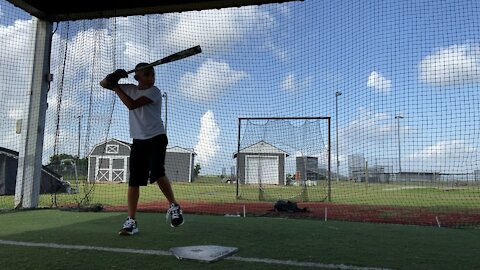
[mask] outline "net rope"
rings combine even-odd
[[[478,127],[480,118],[480,42],[479,20],[480,2],[403,1],[398,3],[345,1],[332,3],[309,0],[299,2],[166,14],[157,14],[55,23],[52,35],[51,70],[53,77],[48,95],[42,158],[43,167],[39,207],[78,208],[101,207],[105,210],[126,210],[130,162],[129,157],[132,140],[129,135],[128,110],[113,92],[101,88],[98,83],[108,74],[119,68],[130,70],[139,62],[151,62],[196,45],[202,46],[203,53],[182,60],[155,67],[156,83],[162,94],[162,118],[167,129],[169,142],[165,166],[176,196],[187,212],[217,214],[236,213],[246,208],[251,215],[281,215],[272,211],[274,202],[279,199],[295,201],[311,209],[301,217],[322,219],[328,207],[331,219],[430,225],[437,225],[437,219],[447,226],[468,226],[480,223],[480,135]],[[35,21],[31,16],[4,0],[0,0],[0,45],[6,52],[0,56],[0,175],[0,209],[13,209],[17,169],[26,134],[33,62]],[[247,157],[254,162],[239,167],[237,148],[246,149],[261,141],[289,153],[287,157],[276,160],[280,182],[269,184],[261,181],[251,184],[244,183],[246,173],[256,171],[258,177],[271,173],[273,161],[267,158]],[[157,186],[142,187],[139,206],[141,211],[165,211],[168,204]],[[280,120],[280,116],[309,117],[321,115],[331,117],[331,131],[323,120]],[[330,183],[324,179],[327,149],[331,151]],[[273,118],[261,121],[249,120],[241,123],[238,135],[238,118]],[[309,168],[317,173],[318,179],[308,177]],[[120,83],[137,84],[131,76]]]

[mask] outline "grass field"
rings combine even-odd
[[[331,197],[333,203],[367,205],[411,206],[420,207],[450,207],[480,209],[480,186],[455,187],[448,183],[440,184],[405,183],[401,184],[372,184],[345,182],[332,182],[332,190]],[[191,183],[173,183],[174,190],[178,198],[185,201],[228,202],[237,202],[235,185],[209,181],[200,181]],[[125,204],[125,197],[127,190],[127,184],[95,184],[92,193],[92,202],[101,203],[107,205],[114,205]],[[294,186],[273,186],[265,188],[266,199],[272,201],[283,199],[298,198],[302,192],[302,187]],[[322,201],[326,199],[327,191],[325,182],[320,185],[307,188],[309,201]],[[161,194],[155,184],[142,188],[141,201],[146,202],[162,199]],[[240,190],[241,201],[257,201],[259,196],[258,187],[246,185],[241,185]],[[83,199],[84,189],[80,184],[80,193],[75,195],[61,194],[56,195],[56,201],[60,203],[74,203]],[[13,196],[0,196],[0,208],[9,209],[13,204]],[[50,206],[52,202],[52,197],[49,193],[41,196],[40,206]]]
[[[264,188],[264,197],[268,202],[260,204],[258,187],[247,185],[240,185],[240,198],[236,199],[236,186],[232,184],[221,183],[217,178],[201,178],[201,181],[190,183],[172,183],[177,199],[184,205],[186,210],[191,213],[215,214],[240,213],[242,206],[247,205],[247,215],[270,215],[273,208],[273,202],[279,199],[289,199],[302,202],[307,197],[309,202],[326,202],[322,203],[303,205],[311,209],[310,214],[302,217],[323,219],[325,214],[325,207],[329,207],[330,219],[340,220],[436,226],[440,222],[442,226],[453,227],[478,227],[480,223],[480,186],[476,185],[462,186],[456,186],[451,183],[432,184],[414,183],[371,184],[347,182],[332,182],[331,204],[326,200],[327,190],[325,181],[316,186],[307,187],[306,196],[302,196],[302,186],[269,186]],[[90,186],[80,185],[80,192],[76,194],[57,194],[53,196],[49,194],[41,195],[39,207],[43,208],[69,206],[76,205],[84,199],[84,194],[91,189],[90,204],[101,204],[109,210],[117,210],[124,211],[126,204],[127,183],[109,184],[98,183]],[[150,185],[142,188],[140,203],[143,211],[158,211],[168,204],[156,185]],[[0,196],[0,209],[12,210],[13,206],[13,196]]]
[[[332,190],[331,197],[333,203],[346,204],[427,207],[451,207],[480,209],[480,186],[456,187],[448,184],[436,185],[416,183],[392,184],[372,184],[345,182],[332,182]],[[205,182],[181,183],[173,183],[173,187],[177,197],[182,200],[187,201],[230,202],[237,202],[235,185],[209,181]],[[108,205],[114,205],[125,204],[127,184],[95,184],[91,197],[93,202]],[[279,199],[298,198],[302,192],[302,187],[294,186],[273,186],[265,188],[266,199],[272,201]],[[326,199],[327,191],[326,186],[323,182],[320,186],[307,187],[309,201],[322,201]],[[162,197],[156,185],[149,185],[141,190],[141,201],[146,202],[160,200]],[[241,201],[257,201],[259,196],[258,186],[241,185],[240,190]],[[80,193],[75,195],[59,194],[55,196],[58,203],[75,203],[83,198],[84,190],[80,184]],[[0,196],[0,208],[9,209],[13,204],[13,196]],[[47,207],[52,205],[52,197],[49,193],[41,196],[40,206]]]
[[[304,267],[280,264],[286,260],[293,260],[297,262],[311,262],[334,265],[323,269],[333,269],[340,264],[350,266],[343,269],[366,269],[353,267],[371,267],[393,269],[480,269],[480,260],[478,256],[478,244],[480,240],[480,230],[441,229],[430,227],[343,222],[326,222],[315,220],[281,219],[275,218],[239,218],[216,216],[186,215],[186,225],[173,230],[166,224],[163,214],[153,213],[141,213],[137,216],[141,232],[133,237],[120,237],[116,233],[125,216],[121,213],[83,213],[52,210],[37,210],[33,211],[9,212],[0,214],[0,240],[21,241],[32,243],[50,243],[99,247],[159,250],[167,250],[172,247],[180,246],[212,244],[239,247],[240,251],[235,258],[279,259],[281,263],[273,264],[227,260],[209,264],[186,260],[178,261],[174,256],[165,256],[122,253],[93,250],[76,250],[68,248],[61,249],[30,247],[0,244],[0,257],[3,262],[2,269],[191,269],[309,269]]]

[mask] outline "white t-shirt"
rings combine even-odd
[[[129,118],[130,136],[134,139],[148,139],[161,134],[165,134],[165,129],[161,118],[162,100],[161,91],[155,86],[143,90],[139,90],[137,85],[129,84],[121,84],[120,87],[128,96],[135,100],[143,96],[145,96],[154,102],[129,111]]]

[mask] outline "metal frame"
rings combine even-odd
[[[239,157],[240,151],[241,129],[241,125],[242,121],[249,120],[327,120],[328,128],[328,176],[327,197],[329,202],[331,202],[331,116],[321,116],[317,117],[238,117],[238,125],[237,148],[236,173],[236,198],[239,199]]]

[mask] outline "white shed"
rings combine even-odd
[[[241,183],[248,184],[258,184],[260,185],[265,184],[284,185],[286,184],[285,161],[289,154],[275,146],[262,140],[254,144],[240,150],[240,154],[235,153],[233,158],[238,158],[237,162],[239,170],[239,174],[238,178]]]
[[[131,148],[131,144],[126,142],[115,139],[111,139],[105,142],[95,145],[88,157],[88,182],[127,182],[129,175],[129,157]]]

